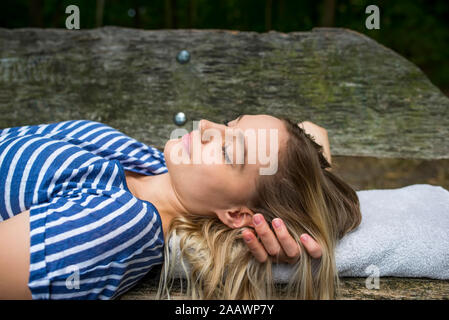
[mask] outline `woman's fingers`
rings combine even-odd
[[[247,229],[242,232],[242,235],[245,241],[251,252],[259,262],[265,262],[269,256],[277,258],[280,260],[285,260],[285,254],[282,249],[276,237],[261,214],[256,214],[253,218],[253,222],[254,228],[259,238],[258,240],[256,236],[251,230]]]
[[[300,256],[301,251],[299,246],[294,239],[290,234],[287,229],[283,222],[280,218],[275,218],[277,219],[273,219],[272,224],[276,234],[278,240],[286,255],[288,260],[296,261]]]
[[[280,254],[281,247],[278,241],[265,220],[262,214],[255,214],[253,218],[253,222],[257,233],[260,239],[268,254],[272,256],[276,256]]]
[[[242,235],[250,251],[257,260],[262,263],[266,261],[268,257],[268,255],[265,249],[261,243],[260,243],[256,237],[253,232],[248,229],[244,229],[246,230],[243,230]]]
[[[317,143],[323,147],[323,155],[331,165],[331,160],[330,144],[327,130],[323,127],[317,125],[309,121],[303,121],[305,122],[298,123],[298,126],[303,129],[306,133],[314,137],[316,143]],[[326,168],[329,169],[331,168]]]
[[[285,242],[286,247],[290,249],[289,254],[292,256],[287,256],[278,240],[277,235],[274,234],[261,214],[256,214],[253,220],[253,224],[259,238],[258,240],[256,236],[251,230],[244,230],[242,234],[250,250],[259,262],[265,262],[269,256],[276,262],[285,262],[292,263],[296,262],[299,257],[299,253],[293,248],[291,242],[295,240],[287,238],[291,237],[286,230],[278,230],[281,237]],[[297,248],[299,251],[299,246],[295,243],[294,244]],[[287,232],[288,237],[285,236],[285,232]]]
[[[301,249],[289,232],[282,220],[279,218],[273,219],[272,225],[275,232],[274,234],[261,214],[256,214],[253,218],[254,227],[259,238],[258,240],[253,231],[246,229],[241,233],[247,245],[252,253],[259,262],[265,262],[269,256],[276,262],[280,262],[295,263],[300,257]],[[303,245],[312,258],[319,259],[322,255],[322,251],[320,246],[312,237],[307,234],[302,234],[300,240]]]
[[[307,251],[310,255],[311,256],[316,259],[321,258],[322,254],[322,251],[320,246],[312,237],[307,234],[303,234],[299,237],[302,244],[303,244]]]

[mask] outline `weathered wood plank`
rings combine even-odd
[[[445,280],[439,280],[420,278],[403,278],[388,277],[380,279],[379,289],[368,289],[365,283],[366,279],[362,278],[342,278],[341,294],[339,299],[349,300],[380,299],[403,300],[412,300],[416,299],[423,300],[445,300],[449,299],[449,281]]]
[[[338,299],[344,300],[383,299],[406,300],[418,299],[427,300],[425,299],[439,300],[443,299],[445,300],[449,299],[449,280],[437,280],[421,278],[407,278],[386,277],[380,278],[379,285],[379,289],[368,289],[366,285],[366,278],[340,278],[341,281],[340,292]],[[119,299],[126,300],[150,300],[156,297],[158,279],[157,272],[151,272],[131,290],[119,297]],[[172,293],[172,299],[186,299],[186,296],[181,294],[180,281],[175,281]],[[182,291],[185,292],[185,283]]]
[[[60,29],[0,29],[0,128],[31,124],[45,123],[74,119],[90,119],[106,123],[141,141],[162,148],[175,126],[171,118],[177,111],[184,111],[190,121],[205,118],[218,121],[243,113],[252,114],[264,113],[289,117],[296,121],[311,120],[327,128],[330,136],[332,153],[336,155],[352,155],[433,159],[449,158],[449,100],[410,62],[365,36],[345,29],[315,29],[310,32],[279,33],[275,32],[263,33],[216,30],[164,30],[150,31],[112,27],[72,31]],[[183,65],[176,62],[175,57],[182,48],[191,52],[191,61]],[[185,127],[190,131],[192,122],[188,122]]]

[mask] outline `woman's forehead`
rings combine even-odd
[[[284,126],[281,120],[277,118],[270,115],[261,114],[259,115],[242,115],[237,118],[231,122],[231,124],[240,127],[256,128],[277,129],[284,129]]]
[[[253,168],[249,171],[257,170],[258,173],[267,174],[275,174],[278,168],[279,154],[285,146],[286,137],[288,137],[286,128],[282,120],[268,115],[246,115],[238,118],[238,122],[229,125],[239,131],[243,131],[245,154],[243,161],[248,165],[248,169]],[[267,169],[260,169],[262,168],[269,168]]]

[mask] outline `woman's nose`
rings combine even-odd
[[[199,124],[202,144],[203,143],[211,142],[211,141],[215,135],[216,134],[210,134],[211,132],[205,134],[203,133],[207,130],[217,130],[217,133],[221,135],[223,139],[224,130],[225,126],[203,119],[202,119]]]

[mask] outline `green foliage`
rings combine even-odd
[[[305,31],[322,25],[324,12],[331,13],[331,26],[347,28],[363,33],[404,56],[416,64],[428,75],[432,82],[449,94],[449,18],[449,0],[397,0],[393,1],[353,0],[291,0],[155,0],[151,1],[137,0],[104,0],[104,8],[101,25],[113,25],[133,28],[152,29],[179,28],[218,29],[264,32],[270,29],[282,32]],[[81,29],[97,27],[96,13],[98,1],[90,0],[1,0],[0,5],[0,27],[13,28],[34,27],[65,28],[65,7],[71,4],[79,5],[81,15]],[[366,30],[365,25],[365,8],[371,4],[376,4],[380,9],[381,22],[379,30]]]

